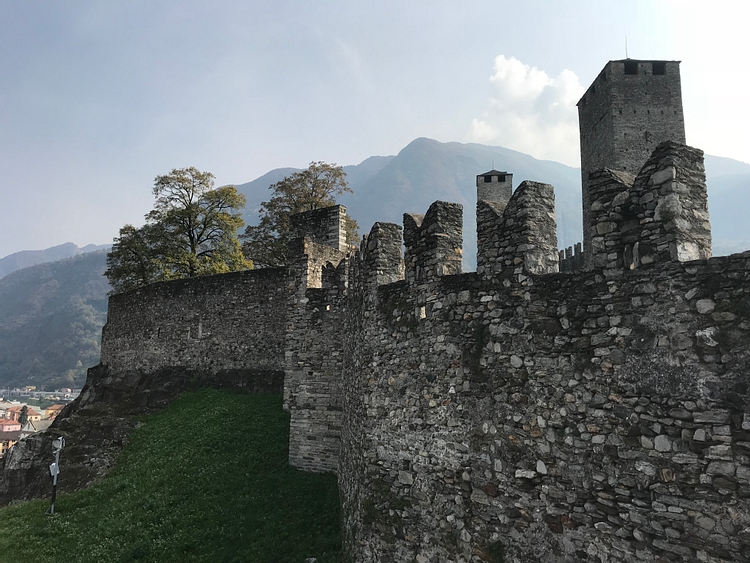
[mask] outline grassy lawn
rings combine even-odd
[[[244,395],[207,389],[183,395],[167,409],[144,419],[144,423],[132,436],[114,471],[104,480],[84,491],[58,497],[55,516],[46,516],[49,500],[33,501],[0,509],[0,563],[131,562],[279,562],[302,563],[307,557],[317,557],[319,562],[340,562],[339,506],[335,476],[303,473],[287,466],[289,417],[282,411],[280,395]],[[61,471],[65,472],[64,450],[61,459]]]

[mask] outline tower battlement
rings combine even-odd
[[[637,175],[656,147],[667,140],[685,145],[685,129],[682,103],[679,61],[655,61],[626,59],[608,62],[577,104],[579,117],[582,185],[583,194],[584,251],[587,256],[586,264],[591,265],[591,244],[590,233],[585,227],[590,224],[590,212],[589,177],[592,172],[606,168]]]

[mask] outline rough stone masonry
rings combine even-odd
[[[219,385],[261,391],[282,389],[291,415],[290,463],[305,470],[339,472],[346,558],[355,562],[399,562],[750,561],[750,407],[748,385],[750,362],[750,252],[712,259],[702,151],[685,146],[682,107],[667,120],[666,108],[677,111],[680,66],[672,61],[610,61],[580,103],[584,170],[584,264],[572,259],[561,273],[555,231],[554,189],[551,185],[524,181],[513,191],[485,186],[506,174],[494,171],[479,176],[477,272],[461,273],[462,230],[460,205],[436,201],[424,215],[405,214],[403,226],[377,222],[355,252],[341,243],[342,207],[318,211],[296,219],[295,257],[287,267],[157,284],[112,298],[102,343],[102,365],[92,369],[84,393],[55,422],[51,432],[64,430],[80,442],[79,472],[68,471],[67,488],[79,487],[103,474],[117,456],[86,456],[87,439],[114,450],[128,439],[128,413],[161,405],[192,385]],[[50,456],[40,440],[20,444],[6,457],[0,496],[32,496]],[[104,411],[113,423],[92,433],[86,423]],[[598,111],[596,124],[583,114],[585,107]],[[630,144],[627,133],[649,131]]]

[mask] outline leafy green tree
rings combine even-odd
[[[173,169],[170,174],[156,177],[153,192],[156,198],[153,210],[146,215],[146,224],[139,229],[127,224],[122,228],[108,256],[106,274],[115,293],[125,291],[157,281],[214,274],[251,268],[252,264],[243,255],[236,231],[244,225],[240,212],[245,203],[245,198],[233,185],[214,189],[214,175],[191,168]]]
[[[291,174],[268,188],[272,191],[272,199],[261,203],[259,224],[248,226],[242,236],[244,254],[258,267],[270,267],[284,265],[289,262],[290,216],[296,213],[323,208],[336,204],[336,197],[346,193],[353,193],[346,181],[346,174],[341,166],[320,161],[311,163],[307,169]],[[357,223],[349,217],[346,227],[347,243],[354,244],[359,240]]]
[[[119,292],[136,288],[163,279],[161,260],[162,252],[156,247],[163,237],[155,231],[160,230],[160,225],[151,225],[147,224],[140,228],[130,225],[126,225],[120,229],[119,236],[115,238],[112,248],[107,257],[107,264],[108,268],[105,274],[109,279],[114,291]]]
[[[23,405],[19,414],[19,418],[18,420],[22,427],[23,426],[28,422],[28,409],[27,405]]]

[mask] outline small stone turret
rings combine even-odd
[[[485,201],[503,203],[508,203],[512,193],[512,180],[513,176],[511,173],[498,171],[494,169],[476,176],[477,198],[478,201]]]
[[[296,214],[291,217],[291,230],[294,235],[290,245],[293,265],[298,272],[299,280],[298,289],[303,292],[307,288],[321,288],[323,283],[323,268],[328,262],[337,267],[350,249],[346,242],[346,233],[345,228],[347,215],[345,206],[336,205],[328,207],[304,212]]]
[[[314,243],[334,248],[343,252],[348,250],[346,242],[346,208],[340,204],[328,207],[308,211],[292,215],[291,220],[291,229],[297,239],[309,238]]]

